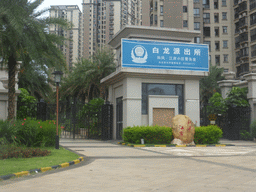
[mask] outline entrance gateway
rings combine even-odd
[[[108,100],[114,107],[113,139],[122,139],[123,129],[129,126],[154,125],[167,126],[171,127],[171,120],[175,115],[182,114],[189,116],[196,125],[200,127],[200,109],[199,86],[199,80],[209,74],[209,50],[208,45],[198,44],[192,43],[194,38],[200,35],[200,31],[196,31],[177,29],[148,27],[140,26],[126,26],[121,30],[110,40],[108,44],[115,49],[117,62],[117,66],[116,71],[101,80],[101,84],[109,86],[108,92]]]

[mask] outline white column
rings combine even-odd
[[[184,97],[185,115],[186,115],[191,118],[192,122],[196,124],[198,126],[200,126],[200,107],[199,88],[199,80],[185,80]]]

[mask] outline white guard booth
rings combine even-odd
[[[167,126],[171,127],[171,120],[175,115],[182,114],[189,116],[196,125],[200,126],[199,80],[209,74],[209,52],[208,45],[198,44],[191,43],[195,37],[199,35],[201,31],[193,31],[177,29],[134,26],[127,26],[119,31],[108,44],[114,48],[116,53],[117,65],[116,71],[101,80],[101,83],[109,87],[108,92],[108,100],[113,106],[113,139],[122,140],[123,129],[129,126],[154,125]]]

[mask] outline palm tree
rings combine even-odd
[[[64,96],[80,96],[82,95],[89,100],[93,98],[99,97],[104,98],[106,88],[100,84],[100,80],[115,71],[115,67],[114,58],[113,52],[109,49],[103,49],[100,51],[96,52],[94,56],[89,59],[83,59],[75,64],[75,68],[73,70],[68,76],[68,77],[64,79],[64,83],[62,84],[61,91]],[[73,95],[69,94],[73,92]]]
[[[19,60],[30,63],[32,65],[34,64],[42,66],[54,67],[59,70],[65,66],[65,60],[61,51],[56,46],[56,44],[63,44],[64,38],[47,32],[47,29],[50,24],[56,24],[65,28],[69,27],[66,20],[55,18],[38,18],[44,13],[49,10],[48,9],[38,12],[34,12],[37,8],[44,0],[36,0],[33,2],[28,2],[28,0],[0,0],[0,55],[3,59],[2,65],[7,65],[8,71],[8,120],[14,119],[15,99],[15,75],[17,71],[17,61]]]
[[[226,78],[222,75],[224,70],[223,68],[217,68],[216,66],[212,66],[210,63],[210,67],[209,76],[205,77],[200,80],[200,102],[202,107],[202,104],[208,104],[209,100],[213,95],[216,92],[222,93],[221,92],[219,85],[217,83],[217,82],[225,79]]]

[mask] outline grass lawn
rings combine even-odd
[[[51,154],[47,156],[42,157],[24,158],[15,158],[0,160],[0,176],[5,175],[11,174],[23,171],[26,171],[34,169],[38,169],[44,167],[49,167],[63,163],[75,160],[79,158],[80,156],[67,150],[63,148],[61,146],[59,150],[58,150],[53,147],[46,147],[42,148],[39,148],[44,150],[46,149],[52,152],[51,153]]]

